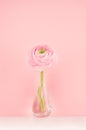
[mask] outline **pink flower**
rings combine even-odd
[[[54,53],[53,49],[50,48],[46,45],[38,45],[40,46],[36,46],[32,49],[31,54],[30,60],[30,64],[35,67],[42,67],[43,68],[47,66],[50,66],[53,61],[54,57]]]

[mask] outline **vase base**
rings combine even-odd
[[[37,117],[41,118],[46,117],[48,117],[51,113],[51,111],[47,111],[49,112],[38,113],[34,113],[34,116]]]

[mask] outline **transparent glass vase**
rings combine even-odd
[[[49,98],[46,86],[45,81],[44,75],[44,71],[40,71],[40,82],[38,86],[35,98],[33,102],[32,110],[34,115],[34,116],[39,117],[46,117],[50,115],[51,111],[51,106],[49,100]]]

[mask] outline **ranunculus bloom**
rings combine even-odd
[[[50,48],[46,45],[41,45],[34,47],[31,52],[30,63],[32,66],[37,67],[43,67],[41,68],[46,67],[50,65],[51,65],[52,62],[54,58],[54,53],[53,49]]]

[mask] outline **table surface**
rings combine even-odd
[[[41,129],[48,130],[46,129],[52,130],[50,129],[61,130],[86,130],[86,117],[53,117],[43,118],[39,118],[31,117],[33,118],[23,117],[19,117],[11,118],[13,117],[8,118],[8,117],[6,118],[2,117],[4,118],[0,118],[0,130],[29,130],[29,128],[33,130],[34,130],[38,129],[37,130]]]

